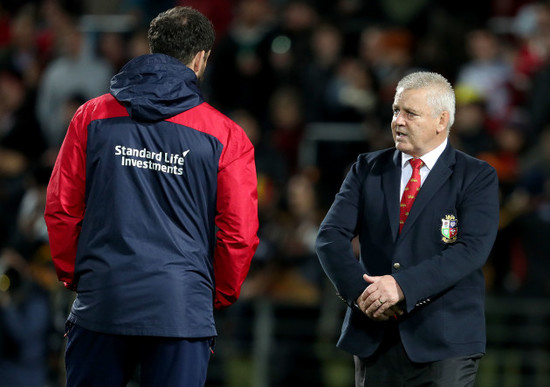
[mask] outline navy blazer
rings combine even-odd
[[[375,352],[389,323],[371,320],[352,305],[368,285],[361,276],[365,273],[377,276],[392,274],[406,296],[402,308],[407,312],[397,320],[403,346],[412,361],[427,362],[485,352],[486,339],[484,310],[485,284],[482,270],[495,240],[499,218],[498,181],[496,171],[488,164],[455,149],[449,144],[437,161],[421,188],[400,235],[399,224],[401,153],[393,148],[360,155],[346,177],[341,188],[321,225],[316,244],[317,252],[323,268],[335,287],[339,296],[349,305],[337,347],[361,357],[368,357]],[[356,235],[360,239],[360,259],[354,255],[351,242]],[[453,228],[457,235],[448,234],[445,229],[454,218]]]

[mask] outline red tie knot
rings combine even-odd
[[[417,170],[422,167],[423,163],[423,162],[421,159],[417,158],[412,158],[414,159],[410,159],[410,164],[413,169],[413,170]]]

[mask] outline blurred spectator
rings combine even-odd
[[[0,249],[9,238],[15,228],[15,221],[19,204],[25,192],[26,186],[27,173],[46,148],[41,132],[34,113],[34,102],[33,95],[25,89],[23,81],[18,74],[10,71],[0,71]]]
[[[545,180],[545,192],[540,197],[536,198],[537,202],[532,210],[517,219],[517,227],[522,232],[518,235],[521,239],[523,247],[525,251],[526,267],[527,265],[525,279],[520,290],[521,295],[529,297],[546,298],[550,297],[550,281],[547,275],[550,271],[550,261],[547,254],[548,248],[544,238],[550,233],[550,180]]]
[[[370,69],[373,75],[373,85],[378,91],[378,102],[380,118],[382,122],[391,120],[393,99],[394,94],[397,83],[402,77],[414,70],[414,65],[412,61],[413,39],[412,35],[409,30],[398,28],[385,28],[369,26],[362,31],[359,43],[358,52],[359,59],[363,61]]]
[[[276,386],[290,385],[322,387],[325,383],[321,373],[319,356],[316,350],[317,334],[321,308],[321,298],[322,276],[314,250],[314,241],[317,234],[322,215],[317,206],[315,188],[310,176],[302,173],[292,176],[289,180],[286,194],[289,218],[283,224],[283,237],[280,242],[281,253],[279,267],[273,275],[269,295],[275,303],[275,327],[274,338],[278,344],[273,347],[273,364],[278,364],[277,370],[271,374],[271,385]],[[285,329],[290,325],[293,329]]]
[[[540,132],[540,133],[537,137],[537,142],[527,150],[522,158],[521,163],[522,177],[519,185],[535,195],[540,195],[545,191],[544,183],[550,176],[550,121]]]
[[[330,83],[335,76],[338,65],[342,55],[343,47],[343,37],[340,31],[334,26],[327,24],[321,24],[315,28],[310,42],[312,55],[303,72],[301,86],[304,103],[304,117],[306,122],[318,122],[327,120],[327,109],[330,108],[325,95]]]
[[[2,375],[0,386],[6,387],[17,386],[45,386],[48,381],[47,345],[48,341],[48,331],[50,327],[50,315],[48,294],[47,289],[42,288],[33,279],[30,274],[31,268],[27,262],[15,252],[6,250],[1,255],[0,264],[3,268],[0,279],[2,289],[0,289],[0,375]]]
[[[43,136],[34,111],[35,97],[33,89],[26,89],[23,80],[18,73],[11,71],[0,71],[0,150],[10,150],[18,153],[28,159],[31,163],[40,158],[41,154],[46,148]],[[2,163],[6,167],[6,162]]]
[[[267,377],[269,386],[323,386],[324,382],[320,368],[320,359],[316,350],[317,330],[321,313],[321,291],[323,279],[313,246],[320,222],[323,214],[318,207],[314,183],[315,176],[308,173],[297,173],[289,179],[284,198],[285,206],[268,219],[264,219],[259,235],[262,241],[269,244],[272,251],[270,260],[251,274],[241,296],[246,299],[266,299],[271,305],[272,330],[270,333],[277,344],[269,348],[269,364],[277,364],[277,369],[271,368]]]
[[[504,209],[506,222],[499,232],[498,244],[495,249],[501,262],[496,264],[498,289],[508,294],[534,298],[542,298],[550,296],[550,282],[547,274],[550,269],[550,260],[548,260],[548,250],[546,237],[550,231],[550,180],[547,175],[541,181],[542,192],[531,192],[520,189],[511,194]]]
[[[76,25],[72,24],[63,36],[63,45],[64,51],[61,56],[49,64],[45,70],[39,86],[37,104],[37,109],[39,121],[44,131],[49,147],[56,148],[60,146],[67,128],[63,115],[64,103],[71,97],[77,94],[81,95],[87,100],[102,94],[108,91],[110,80],[114,70],[103,58],[99,58],[94,55],[83,33],[79,31]]]
[[[27,160],[20,153],[10,150],[4,150],[0,149],[0,247],[4,246],[9,237],[13,232],[17,210],[25,189],[25,171],[27,164]]]
[[[457,17],[457,12],[458,5],[452,9],[448,6],[449,2],[445,4],[439,3],[432,9],[430,17],[426,24],[426,34],[415,34],[414,60],[418,67],[443,74],[448,74],[449,79],[454,79],[458,70],[467,58],[464,45],[464,36],[472,28],[467,25],[472,21],[474,14],[467,9],[463,10],[469,14],[468,18],[463,18]],[[476,4],[476,16],[479,9],[479,4]],[[448,55],[441,55],[444,51]]]
[[[301,82],[301,76],[311,59],[312,50],[311,41],[315,29],[319,23],[319,15],[313,1],[307,0],[290,0],[283,3],[280,8],[280,20],[275,30],[271,46],[270,62],[276,74],[278,84],[295,84]]]
[[[510,88],[512,80],[512,65],[505,60],[502,55],[501,48],[498,38],[490,31],[486,29],[478,29],[469,33],[466,38],[466,42],[470,60],[462,65],[459,70],[456,81],[456,87],[467,87],[473,89],[485,101],[488,117],[497,122],[501,122],[506,119],[511,109],[512,102]]]
[[[272,142],[262,136],[262,132],[259,126],[259,123],[251,114],[244,110],[237,110],[232,113],[231,117],[245,132],[254,146],[255,152],[256,171],[258,176],[258,197],[260,214],[266,207],[271,207],[278,208],[280,201],[280,193],[288,178],[289,171],[288,162],[281,151],[274,147]]]
[[[106,60],[114,72],[117,74],[124,65],[129,60],[127,48],[127,42],[123,34],[116,32],[105,32],[99,35],[98,50],[98,57]]]
[[[238,0],[176,0],[174,5],[190,6],[198,10],[212,21],[216,34],[216,41],[218,41],[226,34],[233,17],[233,9]]]
[[[266,0],[239,0],[236,6],[234,19],[226,35],[212,51],[213,59],[208,75],[210,80],[207,85],[217,85],[216,89],[210,89],[209,92],[213,105],[224,112],[228,112],[235,109],[246,109],[257,119],[264,120],[267,107],[266,103],[274,87],[274,74],[268,62],[271,42],[269,33],[272,29],[273,13]]]
[[[83,9],[84,3],[80,1],[66,0],[43,0],[39,2],[41,19],[39,26],[39,35],[38,39],[41,50],[47,53],[47,59],[50,61],[65,53],[67,41],[64,35],[71,34],[77,20],[83,13]]]
[[[341,32],[347,36],[351,36],[356,35],[366,24],[370,24],[380,20],[379,14],[377,14],[377,5],[372,2],[367,2],[359,0],[338,0],[334,1],[324,0],[315,3],[321,3],[318,7],[322,17],[326,18],[332,22]]]
[[[361,122],[371,115],[375,113],[378,105],[376,91],[373,84],[373,80],[368,68],[359,60],[352,58],[348,58],[340,61],[335,75],[326,86],[324,110],[326,115],[325,121],[348,122]]]
[[[323,277],[317,264],[313,244],[323,212],[318,207],[314,185],[312,178],[308,173],[297,173],[289,179],[284,196],[284,206],[280,207],[275,215],[265,221],[262,234],[267,241],[271,241],[275,253],[267,264],[268,269],[264,270],[262,274],[250,283],[255,283],[255,289],[253,293],[251,288],[247,289],[248,295],[266,293],[272,301],[309,304],[317,304],[320,295],[318,286]]]
[[[527,30],[530,32],[524,40],[524,44],[518,55],[516,62],[516,71],[524,80],[525,104],[531,117],[533,131],[535,135],[539,133],[550,120],[550,100],[548,97],[548,90],[550,87],[550,2],[540,2],[524,8],[529,8],[533,14],[533,25]],[[536,137],[531,140],[536,142]]]
[[[429,16],[429,12],[435,4],[436,2],[432,0],[425,0],[413,2],[394,2],[381,0],[376,2],[384,19],[390,24],[404,27],[418,31],[425,32],[423,28],[426,26],[426,21]]]
[[[451,141],[456,148],[476,157],[481,153],[494,150],[494,141],[487,128],[486,123],[487,119],[486,115],[485,102],[472,88],[465,86],[460,86],[455,89],[456,101],[456,107],[455,122],[451,130],[450,135]]]
[[[49,251],[46,227],[43,216],[45,206],[46,188],[51,168],[43,166],[34,169],[33,179],[23,199],[17,218],[17,226],[7,247],[3,249],[0,255],[0,341],[0,386],[43,386],[49,384],[51,375],[55,379],[57,370],[50,375],[57,363],[50,364],[50,356],[58,360],[62,335],[58,332],[54,340],[49,339],[53,326],[53,312],[51,306],[50,297],[59,286]]]
[[[283,154],[287,161],[290,172],[295,173],[298,167],[298,157],[300,144],[304,133],[304,127],[303,106],[301,96],[296,88],[289,86],[282,86],[274,92],[269,101],[270,112],[269,117],[271,126],[268,135],[268,141]]]
[[[528,110],[532,125],[531,125],[533,133],[535,137],[530,140],[536,144],[537,138],[541,131],[550,121],[550,98],[548,98],[548,91],[550,88],[550,64],[548,64],[532,75],[532,85],[529,89],[527,94],[526,109]]]
[[[516,275],[515,278],[520,280],[518,292],[522,295],[532,297],[550,297],[550,281],[547,274],[550,270],[550,261],[548,257],[548,243],[546,237],[550,231],[550,125],[547,125],[541,133],[539,141],[522,159],[522,174],[516,192],[521,193],[526,197],[525,206],[516,211],[516,216],[510,222],[508,235],[513,235],[518,240],[522,259],[523,277]],[[514,268],[513,261],[510,266]]]
[[[513,33],[517,40],[518,50],[514,59],[514,70],[516,78],[516,86],[522,90],[530,86],[530,78],[548,61],[550,54],[550,4],[542,2],[534,2],[523,5],[513,20]]]
[[[48,54],[45,47],[39,45],[37,28],[36,11],[35,7],[28,5],[21,8],[15,16],[11,24],[10,34],[11,38],[10,42],[4,48],[0,50],[0,66],[11,69],[18,74],[29,88],[36,88],[40,77],[42,68],[46,62]]]
[[[502,200],[507,200],[508,195],[512,192],[519,181],[521,172],[520,165],[521,156],[525,148],[526,129],[524,123],[511,121],[503,123],[501,127],[495,135],[495,149],[482,152],[477,155],[477,157],[488,162],[492,166],[496,169],[498,175],[500,187],[503,196]]]
[[[119,8],[122,13],[133,15],[135,25],[140,26],[144,26],[148,25],[150,21],[160,13],[176,5],[175,0],[120,0],[120,4]]]

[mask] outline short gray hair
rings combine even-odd
[[[432,72],[414,72],[402,78],[397,85],[396,90],[402,89],[406,90],[413,89],[420,89],[425,88],[429,89],[428,98],[428,104],[432,107],[434,115],[438,115],[445,111],[449,112],[449,120],[447,128],[447,131],[449,131],[454,122],[456,105],[455,94],[452,86],[448,80],[440,74]]]

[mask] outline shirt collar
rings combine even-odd
[[[425,166],[427,166],[430,171],[433,168],[438,159],[445,149],[449,140],[446,138],[443,143],[431,151],[420,157],[422,160]],[[402,168],[404,168],[406,164],[409,160],[414,157],[401,152],[402,156],[401,161],[402,159]]]

